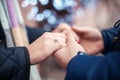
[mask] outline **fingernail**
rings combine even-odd
[[[79,43],[77,44],[80,44],[80,40],[76,41]]]

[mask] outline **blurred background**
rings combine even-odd
[[[46,31],[51,31],[55,28],[61,23],[67,23],[71,26],[84,27],[92,27],[97,28],[100,30],[101,30],[112,27],[116,21],[120,19],[120,0],[19,0],[19,2],[22,12],[24,20],[26,25],[33,28],[40,27],[44,29]],[[43,62],[38,66],[40,66],[39,70],[42,78],[42,80],[64,80],[65,72],[65,70],[61,69],[55,62],[55,61],[51,56],[49,59]]]

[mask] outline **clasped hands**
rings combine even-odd
[[[31,44],[27,46],[29,52],[30,58],[31,65],[32,64],[36,64],[42,61],[48,57],[52,55],[53,55],[56,60],[60,66],[64,68],[64,70],[67,66],[69,62],[73,57],[77,55],[78,51],[84,52],[90,55],[94,55],[100,52],[104,49],[103,40],[102,36],[99,30],[95,29],[79,27],[78,28],[76,27],[72,27],[72,28],[67,25],[68,24],[62,23],[64,24],[60,24],[55,30],[54,29],[52,33],[48,32],[45,33],[40,37],[32,43]]]

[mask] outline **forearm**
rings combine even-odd
[[[87,76],[89,75],[91,74],[89,74],[91,70],[95,67],[97,62],[103,58],[102,56],[96,56],[98,57],[94,56],[82,55],[79,54],[72,59],[71,60],[68,65],[67,68],[67,72],[65,80],[87,80]]]
[[[120,64],[119,66],[120,62],[120,55],[118,51],[113,51],[115,52],[110,52],[110,54],[106,56],[95,56],[85,55],[81,55],[79,54],[72,59],[69,63],[67,68],[67,72],[65,80],[108,80],[110,79],[115,80],[113,79],[118,80],[120,79],[119,74],[120,76],[119,68],[120,70]]]
[[[21,47],[17,48],[19,47],[15,48],[7,48],[9,49],[1,48],[0,51],[0,58],[1,56],[0,61],[0,68],[1,66],[0,71],[0,79],[7,80],[12,79],[16,77],[20,80],[20,79],[23,80],[28,80],[29,76],[30,68],[30,62],[29,55],[26,48]],[[22,76],[24,77],[21,77]]]

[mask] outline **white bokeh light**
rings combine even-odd
[[[53,15],[51,15],[47,20],[49,24],[55,24],[56,22],[56,17]]]
[[[36,6],[38,1],[36,0],[29,0],[30,4],[34,6],[35,4]]]
[[[39,2],[43,5],[47,5],[49,2],[49,0],[39,0]]]
[[[44,19],[44,14],[40,13],[38,15],[37,13],[35,20],[38,21],[43,21]]]
[[[44,13],[45,18],[49,18],[52,14],[51,10],[46,9],[43,11],[43,15]]]
[[[63,0],[53,0],[53,7],[54,5],[55,9],[60,10],[64,9],[64,5],[63,2],[64,4]]]
[[[34,19],[38,12],[38,8],[39,7],[36,6],[32,7],[32,8],[29,13],[28,12],[27,18],[31,20],[32,19]]]
[[[26,7],[31,3],[27,0],[24,0],[21,5],[22,7]]]

